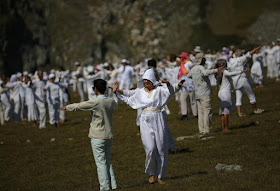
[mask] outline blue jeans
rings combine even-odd
[[[92,138],[91,141],[92,148],[95,161],[97,168],[97,170],[98,178],[100,186],[100,190],[105,190],[116,189],[117,187],[116,181],[113,170],[112,165],[110,161],[110,155],[112,143],[112,139],[98,139]]]

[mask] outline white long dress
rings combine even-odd
[[[34,92],[30,84],[30,82],[29,81],[26,85],[26,83],[22,84],[25,89],[25,103],[27,107],[28,113],[27,111],[27,115],[28,121],[36,121],[38,118],[38,113],[36,107],[35,101],[35,97]]]
[[[127,96],[117,93],[119,99],[127,104],[134,109],[142,109],[141,115],[139,119],[140,123],[140,130],[142,142],[143,143],[146,154],[145,173],[156,176],[160,178],[164,177],[166,174],[168,154],[168,137],[166,115],[162,109],[174,92],[172,93],[173,88],[170,84],[170,87],[164,86],[158,86],[150,93],[146,92],[143,88],[135,90],[133,95]]]
[[[219,114],[221,115],[225,114],[229,114],[233,111],[235,106],[234,105],[232,84],[232,80],[231,76],[233,76],[237,75],[241,73],[241,71],[229,72],[228,70],[224,70],[223,72],[223,76],[221,85],[220,85],[218,94],[219,102]]]

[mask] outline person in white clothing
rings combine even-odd
[[[17,75],[15,74],[13,74],[10,79],[11,80],[7,83],[7,87],[10,88],[11,88],[10,93],[10,98],[12,109],[12,121],[17,122],[21,120],[20,111],[21,106],[21,102],[20,93],[19,95],[20,88],[22,84],[22,82],[17,80]]]
[[[267,60],[267,77],[270,78],[277,79],[279,75],[277,62],[276,57],[277,50],[277,46],[273,46],[273,43],[271,42],[270,41],[269,46],[265,51],[266,56]]]
[[[180,120],[185,120],[187,119],[187,115],[190,113],[188,105],[188,98],[192,109],[193,116],[197,117],[197,105],[195,97],[195,90],[193,80],[187,77],[187,75],[193,66],[193,64],[190,59],[188,54],[186,52],[182,52],[181,55],[181,66],[179,70],[178,76],[178,80],[185,80],[181,88],[180,93],[180,101],[181,115]]]
[[[76,80],[77,89],[80,97],[80,101],[83,102],[85,100],[84,95],[83,82],[84,84],[83,72],[80,62],[75,62],[75,66],[74,68],[75,74],[74,72],[74,77]]]
[[[33,122],[33,126],[36,126],[36,122],[38,118],[38,113],[36,107],[35,100],[35,96],[32,88],[32,84],[31,77],[27,76],[25,76],[25,81],[22,85],[25,89],[25,101],[27,108],[27,117],[28,121],[32,121]]]
[[[1,101],[3,109],[4,115],[4,121],[6,121],[6,122],[10,120],[10,114],[12,107],[10,101],[9,91],[4,91],[3,93],[2,91],[1,97]],[[7,86],[8,80],[6,76],[5,75],[1,75],[1,79],[2,85],[1,83],[2,88],[6,88],[10,89]]]
[[[55,82],[55,74],[50,74],[49,76],[49,80],[44,88],[45,91],[47,91],[47,100],[49,112],[49,122],[50,124],[55,126],[56,127],[58,126],[59,118],[60,99],[60,84],[57,82]]]
[[[241,73],[241,74],[233,76],[232,79],[233,79],[233,83],[236,93],[236,104],[238,115],[240,117],[246,116],[241,112],[242,98],[242,92],[245,91],[253,108],[255,114],[259,114],[263,112],[265,110],[261,109],[258,109],[256,104],[256,100],[254,92],[253,92],[246,75],[246,73]],[[229,71],[231,72],[244,70],[244,68],[248,60],[251,56],[251,55],[261,48],[259,47],[256,48],[248,52],[244,56],[240,49],[236,50],[234,54],[234,57],[229,60],[228,67]]]
[[[4,85],[2,81],[0,79],[0,124],[3,125],[4,125],[5,121],[4,111],[3,111],[1,98],[2,94],[6,93],[9,89],[4,87]]]
[[[157,80],[153,69],[148,69],[142,77],[144,85],[144,88],[138,88],[134,90],[134,93],[129,96],[126,96],[118,91],[118,82],[113,89],[119,99],[134,109],[142,108],[142,112],[140,118],[140,130],[142,142],[144,146],[146,154],[145,173],[149,174],[149,182],[154,183],[157,179],[158,183],[163,184],[162,178],[164,178],[166,174],[168,153],[168,143],[167,124],[166,115],[162,108],[174,94],[174,90],[173,86],[169,84],[161,86]]]
[[[256,86],[256,88],[260,88],[264,86],[263,68],[262,60],[262,56],[260,56],[253,59],[253,64],[251,68],[251,78],[252,78],[254,83]],[[252,55],[254,56],[257,54]]]
[[[126,90],[130,90],[128,89],[132,88],[133,84],[132,83],[132,79],[134,75],[134,71],[133,67],[132,67],[129,65],[127,60],[123,58],[122,63],[123,66],[121,67],[122,71],[119,83],[120,83],[120,89]]]
[[[229,115],[234,109],[234,104],[233,95],[232,90],[233,92],[232,85],[232,80],[231,76],[237,75],[246,72],[246,70],[245,70],[230,72],[227,69],[227,62],[225,59],[221,59],[217,61],[216,68],[223,67],[224,69],[216,73],[216,77],[219,90],[218,94],[219,106],[219,114],[221,117],[221,122],[222,132],[228,132]]]
[[[45,93],[44,88],[46,85],[46,80],[43,79],[44,75],[42,70],[38,70],[37,72],[37,76],[38,78],[32,81],[32,85],[35,93],[35,102],[37,107],[39,111],[39,121],[40,119],[39,128],[41,129],[46,128],[46,91]]]

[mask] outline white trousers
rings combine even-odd
[[[3,110],[1,100],[0,103],[0,124],[3,125],[4,125],[5,120],[4,119],[4,111]]]
[[[189,99],[192,110],[193,115],[196,116],[197,116],[197,103],[196,103],[194,91],[190,92],[184,91],[180,94],[181,115],[186,115],[190,113],[190,110],[187,103],[188,103],[188,99]]]
[[[10,119],[11,105],[10,101],[7,99],[3,100],[1,100],[2,104],[2,107],[4,111],[4,119],[5,121],[9,121]]]
[[[256,100],[255,95],[252,89],[250,84],[249,83],[247,79],[243,86],[239,89],[236,89],[236,106],[241,106],[242,104],[242,95],[244,91],[245,91],[248,97],[251,104],[257,103],[256,102]]]
[[[98,139],[92,138],[91,141],[92,149],[97,169],[98,178],[100,186],[100,190],[107,190],[116,189],[117,185],[116,181],[111,162],[111,153],[112,139]]]
[[[77,87],[78,93],[80,97],[80,101],[83,102],[85,98],[84,97],[83,82],[78,81],[77,83]]]
[[[16,122],[21,120],[20,112],[21,106],[21,101],[20,99],[18,100],[11,99],[12,113],[12,121],[15,121]]]
[[[198,115],[198,122],[199,132],[202,133],[209,133],[210,131],[211,126],[212,114],[211,98],[210,96],[206,96],[199,99],[197,99]]]
[[[59,98],[55,99],[48,99],[47,103],[48,101],[49,117],[49,123],[52,125],[59,122],[59,112],[60,102]]]
[[[40,121],[39,128],[45,127],[46,125],[46,106],[45,102],[39,100],[35,100],[37,107],[39,111],[39,117]]]

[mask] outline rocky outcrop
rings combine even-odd
[[[254,22],[247,23],[245,29],[233,31],[229,29],[229,24],[238,10],[235,5],[237,0],[224,1],[204,0],[200,1],[192,0],[168,0],[164,1],[154,0],[118,0],[114,1],[104,0],[96,0],[92,1],[84,0],[77,1],[73,0],[38,0],[34,1],[24,0],[2,0],[0,4],[1,9],[0,28],[0,41],[1,45],[0,64],[1,70],[8,74],[24,70],[32,72],[38,68],[48,69],[60,66],[71,69],[75,61],[79,61],[85,65],[108,61],[113,63],[119,62],[121,58],[129,58],[133,65],[145,57],[161,58],[170,53],[175,53],[192,49],[197,43],[204,48],[219,48],[224,45],[246,43],[251,43],[248,37],[244,34]],[[219,11],[225,13],[225,15],[219,15]],[[239,26],[237,20],[233,26]],[[222,9],[227,5],[227,11]],[[225,28],[222,27],[224,22]]]

